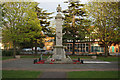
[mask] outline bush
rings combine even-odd
[[[11,50],[2,50],[2,56],[13,56],[13,52],[15,51]],[[21,53],[18,51],[16,51],[16,55],[19,55]]]
[[[100,53],[96,56],[104,56],[104,53]]]

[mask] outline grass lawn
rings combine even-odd
[[[11,56],[7,57],[2,57],[2,60],[12,59],[13,57],[14,56]]]
[[[25,55],[22,55],[21,58],[40,58],[40,56],[27,55],[23,56]],[[3,56],[2,59],[3,60],[13,59],[13,56]],[[43,56],[44,59],[48,58],[48,56]]]
[[[90,56],[70,56],[70,58],[75,59],[79,59],[77,58],[84,59],[90,59]]]
[[[18,71],[12,70],[3,70],[2,73],[2,77],[5,78],[38,78],[38,76],[42,73],[39,71],[28,71],[16,70]]]
[[[71,72],[68,72],[67,74],[67,78],[118,78],[118,71],[75,71]]]
[[[97,60],[110,61],[118,61],[118,58],[120,57],[114,56],[103,57],[99,57],[98,55]],[[78,59],[78,57],[81,59],[91,59],[91,56],[69,56],[73,59]]]
[[[120,57],[113,56],[103,57],[98,56],[97,59],[97,60],[110,61],[118,61],[119,59],[117,58],[120,58]],[[78,59],[78,57],[81,59],[91,59],[91,56],[69,56],[73,59]],[[39,56],[37,55],[38,56],[30,55],[21,55],[21,58],[40,58],[40,54]],[[2,57],[2,60],[12,59],[14,57],[11,56],[9,57]],[[48,55],[44,55],[42,56],[43,58],[44,59],[48,58]]]
[[[118,61],[118,58],[120,57],[117,57],[113,56],[115,57],[109,56],[107,57],[98,57],[97,59],[105,61]]]
[[[20,57],[22,58],[40,58],[40,56],[36,55],[38,56],[30,55],[26,55],[24,56],[24,55]],[[43,56],[41,57],[45,59],[49,57],[47,55],[43,55]]]

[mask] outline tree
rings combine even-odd
[[[73,45],[72,49],[73,47],[72,54],[73,55],[75,54],[74,50],[75,52],[75,44],[76,40],[81,40],[85,39],[86,34],[87,32],[87,28],[91,25],[89,23],[90,21],[86,19],[85,18],[85,17],[87,13],[85,9],[83,8],[84,4],[80,4],[77,0],[77,2],[72,2],[74,1],[71,2],[70,0],[69,4],[68,9],[63,11],[64,15],[65,15],[63,27],[63,35],[64,33],[63,37],[63,41],[66,42],[66,40],[72,40],[73,42],[72,41]]]
[[[102,44],[104,45],[105,49],[105,56],[108,56],[109,55],[108,50],[108,46],[112,43],[116,42],[117,40],[119,43],[120,39],[120,37],[119,39],[120,35],[119,31],[120,27],[118,25],[119,14],[118,9],[118,2],[89,2],[89,3],[86,7],[86,8],[89,12],[89,16],[90,16],[94,26],[95,26],[95,31],[96,29],[97,34],[92,37],[95,39],[99,39]]]
[[[48,33],[52,31],[49,29],[52,29],[48,26],[50,26],[50,19],[54,18],[49,16],[54,13],[52,12],[53,13],[48,13],[47,10],[42,10],[44,9],[37,7],[39,6],[34,7],[36,8],[37,16],[40,22],[41,27],[42,25],[42,30],[45,35],[50,34]]]
[[[41,36],[36,36],[37,40],[34,42],[35,46],[34,44],[35,48],[35,52],[37,55],[37,47],[39,43],[42,45],[43,45],[43,38],[45,38],[45,35],[50,35],[48,36],[52,35],[52,31],[50,27],[49,28],[50,23],[49,19],[53,18],[49,16],[53,13],[47,13],[47,10],[43,10],[43,9],[38,7],[38,5],[36,5],[35,8],[36,14],[37,12],[37,17],[39,20],[40,25],[42,28]]]
[[[16,47],[18,43],[25,42],[23,41],[30,42],[32,39],[32,41],[36,41],[37,40],[36,37],[37,35],[37,37],[41,35],[41,27],[39,21],[37,17],[37,13],[35,11],[35,6],[38,5],[36,2],[6,2],[4,6],[5,10],[3,10],[4,13],[4,17],[3,15],[4,23],[6,23],[2,25],[4,25],[3,30],[3,41],[5,42],[9,42],[10,40],[13,44],[14,52],[14,58],[16,54]]]

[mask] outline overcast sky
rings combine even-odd
[[[46,12],[53,12],[55,13],[50,16],[56,16],[57,12],[56,13],[56,9],[59,3],[62,8],[62,10],[63,10],[67,9],[68,3],[65,3],[63,2],[68,0],[33,0],[41,4],[37,5],[41,8],[43,8],[43,9],[48,11]],[[80,0],[82,4],[83,3],[84,3],[88,1],[89,0]],[[54,22],[54,17],[51,21],[51,25],[54,24],[55,20]]]
[[[61,5],[62,9],[63,10],[67,9],[68,3],[65,3],[63,2],[68,0],[35,0],[35,1],[40,3],[39,6],[39,7],[44,9],[48,11],[49,12],[55,12],[54,16],[56,13],[56,9],[59,3]],[[89,0],[79,0],[83,3],[84,3],[88,1]]]

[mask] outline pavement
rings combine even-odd
[[[23,58],[19,59],[14,59],[6,60],[2,61],[2,69],[5,70],[22,70],[37,71],[42,71],[42,75],[40,75],[40,78],[66,78],[66,72],[75,71],[118,71],[118,62],[116,61],[117,62],[103,63],[93,63],[89,64],[91,63],[79,64],[33,64],[33,60],[35,59],[27,58]],[[88,60],[86,61],[90,61],[92,60]]]
[[[39,77],[42,78],[66,78],[67,74],[66,72],[43,72],[41,76]]]
[[[103,63],[95,64],[97,63],[93,63],[89,64],[91,63],[79,64],[33,64],[33,60],[35,59],[25,58],[21,58],[23,59],[16,59],[4,61],[2,63],[2,69],[5,70],[33,70],[37,71],[35,70],[40,71],[53,71],[51,70],[56,71],[62,71],[60,72],[65,71],[72,71],[76,70],[74,71],[78,70],[80,71],[83,70],[98,70],[96,69],[101,70],[111,70],[109,69],[114,70],[118,70],[118,62]]]

